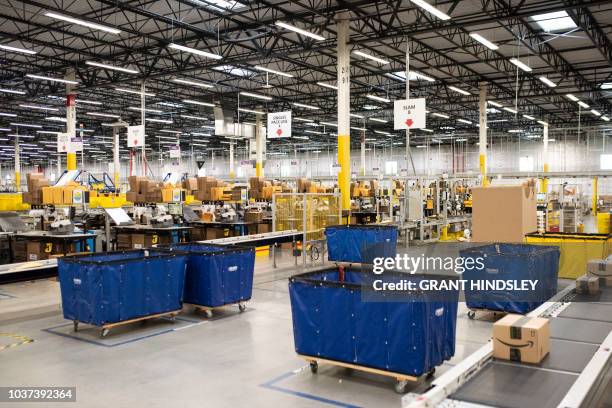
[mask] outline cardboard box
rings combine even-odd
[[[131,247],[134,249],[138,249],[149,248],[154,245],[159,243],[159,238],[157,235],[139,234],[131,234]]]
[[[518,186],[499,186],[477,187],[472,188],[472,223],[473,241],[478,242],[494,242],[523,243],[525,234],[537,231],[536,196],[534,186],[530,185],[526,186],[520,185]]]
[[[22,195],[22,202],[25,203],[32,203],[32,196],[30,192],[23,192]]]
[[[254,222],[259,223],[263,221],[263,212],[261,211],[252,211],[250,210],[245,212],[244,217],[245,222]]]
[[[229,229],[220,227],[210,227],[206,229],[206,240],[212,239],[225,238],[229,236]]]
[[[601,260],[589,260],[587,263],[587,272],[600,276],[612,276],[612,260],[603,259]]]
[[[133,191],[131,191],[126,193],[126,200],[129,202],[135,203],[139,202],[138,199],[138,193]]]
[[[28,241],[26,245],[26,257],[27,261],[34,261],[39,260],[48,259],[52,249],[52,247],[48,247],[44,242],[36,241]],[[49,249],[48,253],[45,249]]]
[[[197,178],[193,177],[191,178],[189,178],[184,181],[184,188],[187,190],[191,191],[196,190],[198,189],[198,185]]]
[[[594,276],[584,275],[576,279],[576,292],[584,294],[597,294],[599,291],[599,278]]]
[[[493,324],[493,356],[498,359],[537,364],[547,355],[550,349],[550,329],[549,320],[545,318],[535,317],[530,317],[514,314],[510,314]]]

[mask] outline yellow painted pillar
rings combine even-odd
[[[592,205],[592,213],[593,215],[597,215],[597,211],[598,191],[598,178],[594,176],[593,181],[593,186]]]
[[[19,192],[21,191],[20,162],[20,155],[19,138],[18,133],[19,129],[17,127],[17,133],[15,137],[14,146],[14,163],[15,167],[14,169],[15,179],[16,191]]]
[[[479,168],[483,186],[487,186],[489,184],[487,176],[487,114],[486,110],[487,104],[487,86],[486,82],[481,82],[479,85]]]
[[[234,160],[234,143],[230,143],[229,158],[229,175],[232,182],[233,183],[235,178],[235,174],[234,167],[235,169]]]
[[[76,136],[76,94],[73,90],[73,84],[66,84],[66,131],[70,140]],[[71,151],[70,147],[67,156],[67,170],[77,170],[77,157],[76,152]],[[66,75],[66,79],[71,80],[75,80],[75,74],[73,69],[69,69]],[[68,146],[72,146],[70,142]]]
[[[543,168],[543,173],[549,173],[548,154],[548,135],[549,127],[547,122],[543,122],[543,163],[544,161]],[[540,185],[540,193],[546,194],[548,187],[548,177],[544,176],[541,180]]]
[[[338,102],[338,163],[340,166],[340,170],[338,174],[338,184],[341,194],[342,210],[350,210],[350,176],[351,172],[350,167],[350,58],[348,45],[349,31],[349,12],[343,11],[337,15],[337,72]]]

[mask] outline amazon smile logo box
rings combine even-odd
[[[535,317],[530,317],[513,314],[509,314],[495,323],[493,327],[493,356],[498,359],[537,364],[547,355],[550,349],[550,333],[549,320],[545,318]]]

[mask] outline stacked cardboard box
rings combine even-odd
[[[600,286],[599,283],[599,278],[594,276],[590,276],[585,274],[580,277],[576,280],[576,292],[583,294],[598,294]]]
[[[42,188],[49,186],[49,181],[45,178],[43,174],[39,173],[28,173],[26,176],[27,183],[27,187],[28,191],[22,194],[22,200],[24,203],[35,204],[43,204],[43,199]]]
[[[598,279],[598,283],[599,287],[612,287],[612,255],[606,259],[598,260],[592,260],[588,261],[587,266],[587,272],[589,277],[593,277]]]
[[[263,177],[251,177],[249,180],[249,197],[253,199],[261,199],[268,200],[272,199],[274,193],[282,193],[282,185],[279,183],[268,181]]]
[[[162,183],[154,181],[142,176],[129,176],[128,180],[130,187],[130,191],[127,192],[126,197],[127,201],[134,203],[149,203],[172,202],[174,186],[170,184],[165,185]]]
[[[197,177],[197,191],[195,195],[195,199],[202,201],[228,201],[231,199],[232,193],[231,189],[224,182],[213,177]]]
[[[246,210],[244,216],[244,221],[249,223],[253,222],[254,223],[261,223],[263,220],[263,211],[257,210]]]
[[[188,195],[195,195],[198,189],[198,181],[196,177],[191,177],[183,181],[183,185],[182,186]]]
[[[549,352],[550,348],[550,325],[548,319],[539,317],[530,317],[514,314],[510,314],[493,324],[493,356],[498,359],[537,364],[542,361]]]

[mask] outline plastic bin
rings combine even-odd
[[[578,233],[532,233],[526,235],[526,243],[551,246],[557,246],[560,250],[559,278],[577,279],[580,276],[586,273],[586,265],[589,260],[594,259],[604,259],[612,253],[612,236],[608,234]]]
[[[73,321],[102,326],[178,310],[182,308],[183,289],[187,256],[179,251],[172,253],[153,249],[124,251],[89,254],[58,258],[58,268],[64,317]]]
[[[369,272],[352,269],[344,270],[345,282],[339,282],[339,272],[335,269],[298,274],[288,280],[292,311],[295,349],[298,354],[349,363],[357,365],[416,377],[429,372],[454,355],[458,293],[453,291],[451,296],[445,296],[445,300],[431,299],[429,292],[413,292],[406,301],[375,302],[362,300],[362,282]],[[424,277],[419,275],[385,272],[384,277],[389,280],[404,279],[416,281]],[[440,278],[428,274],[427,279]]]
[[[397,250],[397,243],[398,231],[396,226],[368,225],[339,225],[337,226],[330,226],[325,229],[328,249],[328,259],[331,261],[363,263],[372,263],[373,257],[395,257]]]
[[[184,252],[188,254],[183,302],[200,306],[211,308],[238,303],[241,310],[245,309],[242,302],[248,301],[252,295],[255,254],[254,248],[194,243],[172,244],[163,248]]]
[[[536,245],[500,243],[474,247],[460,251],[460,257],[483,258],[484,268],[467,270],[463,274],[463,279],[468,281],[479,280],[539,280],[536,289],[527,293],[520,291],[472,290],[470,283],[465,286],[465,298],[467,307],[472,310],[488,310],[524,314],[530,312],[549,299],[557,293],[557,276],[559,268],[560,251],[557,247]],[[469,317],[474,318],[474,313],[470,313]]]

